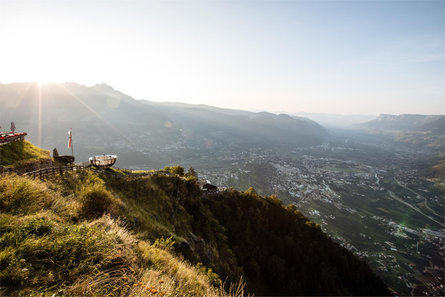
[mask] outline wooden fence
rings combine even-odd
[[[85,163],[81,165],[54,167],[44,168],[22,174],[23,176],[27,176],[36,179],[36,178],[43,179],[53,176],[57,174],[61,174],[66,171],[70,171],[91,170],[92,166],[85,166]],[[121,168],[115,168],[128,175],[135,176],[151,176],[157,174],[170,176],[175,175],[167,171],[163,170],[147,172],[133,172],[132,170]],[[221,193],[224,189],[216,188],[215,190],[201,189],[205,195],[213,195]],[[99,169],[98,172],[108,174],[114,175],[121,176],[121,173],[111,171],[107,171],[103,169]]]
[[[88,170],[93,168],[87,164],[83,164],[81,165],[68,166],[56,167],[52,167],[44,168],[24,173],[21,175],[34,178],[38,178],[42,179],[47,178],[56,174],[61,174],[66,171],[78,171],[87,169]],[[131,170],[123,168],[115,168],[126,174],[134,176],[150,176],[155,174],[172,175],[170,172],[162,170],[149,172],[134,172]],[[116,172],[104,170],[105,169],[97,169],[98,172],[112,175],[116,175],[120,176],[121,174]]]
[[[43,179],[56,174],[61,174],[66,171],[77,171],[89,168],[84,166],[75,165],[76,166],[51,167],[45,168],[29,172],[24,173],[23,176],[28,176],[34,178],[38,178]]]

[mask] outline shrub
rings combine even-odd
[[[164,170],[169,172],[173,174],[176,174],[180,176],[184,176],[184,168],[181,166],[167,166],[163,168],[165,169]]]
[[[212,269],[213,268],[207,268],[200,262],[198,262],[196,266],[196,270],[197,269],[207,276],[209,279],[210,284],[211,284],[216,287],[218,287],[222,285],[222,282],[218,274],[215,273]]]
[[[175,241],[172,236],[168,238],[166,238],[162,237],[155,240],[154,247],[160,248],[170,252],[174,250]]]
[[[98,176],[98,174],[89,170],[75,171],[77,172],[65,171],[62,175],[57,175],[51,180],[57,188],[60,188],[60,192],[65,196],[78,193],[84,188],[88,186],[96,184],[100,185],[104,185],[104,181]]]
[[[103,185],[99,184],[93,184],[83,188],[80,193],[79,197],[81,203],[80,212],[82,216],[88,218],[92,218],[97,217],[107,212],[112,212],[115,208],[116,204],[116,200],[109,191],[105,189]]]
[[[198,178],[198,174],[193,167],[190,167],[188,171],[185,175],[188,179],[190,179],[197,180]]]

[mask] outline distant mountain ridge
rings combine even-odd
[[[178,103],[159,103],[135,99],[105,84],[100,84],[89,87],[74,83],[53,83],[40,85],[36,82],[24,83],[0,84],[0,124],[4,127],[14,120],[19,130],[28,131],[28,138],[33,142],[47,149],[66,147],[67,130],[73,127],[74,149],[78,160],[85,159],[93,154],[100,154],[111,151],[120,155],[121,166],[136,164],[144,164],[148,166],[155,166],[167,162],[142,152],[186,150],[191,148],[208,150],[224,146],[231,149],[242,150],[246,148],[259,147],[271,148],[275,146],[294,147],[320,144],[327,134],[325,129],[311,120],[267,113],[257,113],[225,109],[202,105],[189,105]]]
[[[315,113],[300,112],[298,113],[293,113],[292,115],[308,118],[326,127],[339,128],[349,128],[354,125],[367,122],[375,119],[377,117],[373,115],[350,114],[352,115],[333,114]]]
[[[249,145],[258,145],[264,147],[271,147],[276,146],[278,141],[282,145],[288,145],[303,146],[319,144],[328,133],[318,124],[308,119],[281,114],[277,115],[266,112],[262,112],[256,113],[244,111],[218,108],[204,105],[192,105],[180,103],[163,103],[157,104],[152,102],[142,101],[144,103],[155,107],[169,118],[175,119],[176,123],[183,127],[201,135],[216,135],[210,139],[216,143],[224,144]],[[183,131],[186,133],[191,131]]]
[[[444,132],[445,126],[445,115],[430,115],[408,114],[394,115],[386,114],[382,114],[376,119],[362,124],[359,126],[366,128],[382,130],[393,131],[421,131]]]
[[[358,129],[370,134],[381,136],[394,143],[408,146],[405,148],[426,151],[431,151],[439,153],[443,152],[445,141],[445,115],[426,115],[410,114],[394,115],[382,114],[377,119],[361,124],[354,126]]]

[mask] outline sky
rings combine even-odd
[[[445,0],[399,1],[279,1],[219,1],[215,0],[199,1],[112,1],[78,0],[41,1],[1,0],[0,5],[0,83],[32,81],[49,82],[75,82],[87,85],[106,83],[118,90],[135,98],[156,101],[172,101],[248,110],[350,114],[399,114],[408,113],[431,114],[445,114]]]

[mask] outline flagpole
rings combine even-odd
[[[72,140],[72,128],[70,128],[70,130],[68,132],[69,137],[68,142],[68,148],[71,148],[72,153],[72,157],[74,157],[73,149]]]
[[[72,135],[72,129],[70,128],[71,133],[70,138],[71,136],[71,147],[72,155],[74,158],[73,150]]]

